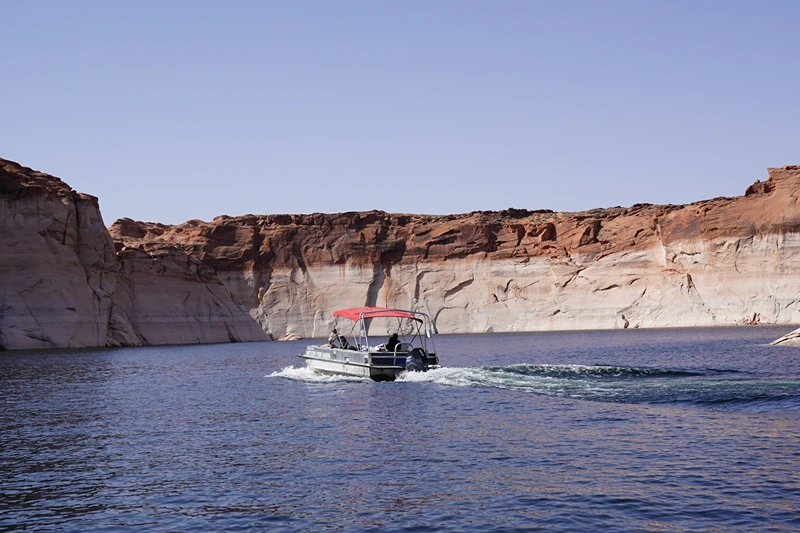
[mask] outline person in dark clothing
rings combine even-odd
[[[334,328],[328,339],[328,345],[333,348],[339,347],[343,349],[349,348],[349,344],[345,337],[337,332],[338,331]]]
[[[395,351],[396,346],[400,344],[397,333],[394,333],[389,339],[387,343],[386,344],[387,351],[391,352]]]

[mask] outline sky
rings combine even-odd
[[[448,214],[515,208],[574,211],[639,203],[680,204],[721,196],[739,196],[757,179],[767,179],[766,168],[800,163],[800,2],[683,0],[525,1],[417,0],[391,1],[90,1],[0,0],[0,67],[5,76],[0,86],[0,157],[60,177],[76,190],[98,196],[106,225],[121,217],[172,224],[224,215],[365,211],[375,209],[398,213]]]

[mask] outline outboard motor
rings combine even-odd
[[[419,348],[415,348],[406,356],[406,371],[419,371],[426,372],[428,369],[428,364],[427,357],[423,349]]]

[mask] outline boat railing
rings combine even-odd
[[[409,343],[401,343],[396,347],[395,351],[373,351],[369,353],[369,362],[375,366],[385,366],[404,367],[406,366],[408,354],[417,347]],[[435,353],[425,353],[428,365],[439,365],[438,358]]]
[[[368,350],[372,353],[385,354],[396,354],[401,353],[405,354],[413,350],[415,347],[412,343],[404,342],[400,342],[391,351],[387,349],[385,344],[381,344],[371,348]]]
[[[394,351],[395,353],[402,352],[404,352],[402,353],[413,351],[414,347],[411,343],[403,342],[399,342],[395,347]]]

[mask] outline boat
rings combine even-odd
[[[415,311],[370,306],[342,309],[334,312],[335,326],[327,344],[307,346],[306,350],[298,356],[305,360],[307,367],[318,373],[370,378],[376,381],[392,381],[403,372],[419,371],[423,372],[440,367],[433,343],[431,321],[427,314]],[[382,332],[397,332],[386,342],[378,342],[376,336],[370,337],[369,329],[375,319],[382,321]],[[339,319],[344,319],[350,325],[352,342],[339,332]]]

